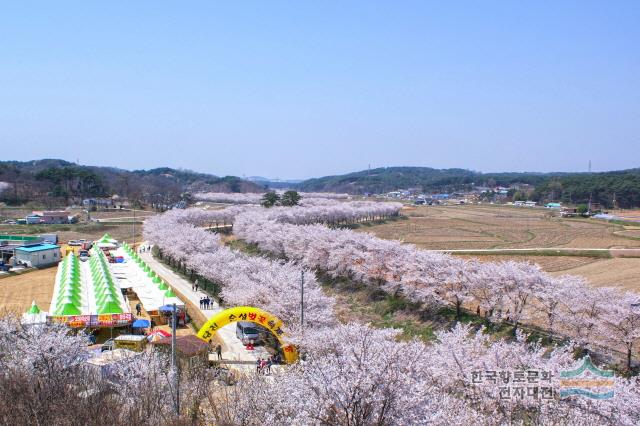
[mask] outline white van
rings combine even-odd
[[[250,343],[254,344],[258,342],[260,338],[259,333],[257,327],[254,323],[245,321],[237,321],[236,334],[237,338],[245,345]]]

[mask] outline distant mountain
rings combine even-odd
[[[136,170],[132,171],[111,167],[84,166],[58,159],[44,159],[24,162],[12,161],[0,161],[0,181],[10,185],[0,195],[0,201],[16,204],[32,201],[53,204],[66,203],[89,197],[102,197],[117,194],[121,196],[148,202],[167,204],[181,198],[184,194],[204,191],[209,192],[262,192],[265,186],[233,176],[218,177],[214,175],[167,167],[148,170]]]
[[[576,204],[591,201],[607,208],[615,207],[640,207],[640,168],[598,173],[538,173],[534,172],[514,173],[483,173],[459,168],[439,169],[424,167],[390,167],[359,171],[342,175],[321,177],[302,181],[272,179],[256,176],[245,179],[233,176],[222,177],[180,169],[164,168],[130,171],[112,167],[83,166],[57,159],[44,159],[24,162],[0,160],[0,201],[17,204],[33,201],[50,206],[66,204],[85,198],[118,195],[143,202],[159,205],[167,205],[196,192],[262,192],[266,189],[292,189],[308,192],[332,192],[356,194],[383,193],[399,189],[414,189],[425,194],[470,190],[476,187],[514,187],[508,195],[514,199],[532,199],[538,201],[559,201]]]
[[[493,187],[498,186],[508,187],[517,184],[525,184],[535,187],[535,191],[523,191],[521,196],[539,201],[550,200],[563,201],[569,203],[584,203],[590,199],[607,207],[613,207],[614,200],[619,207],[633,207],[640,206],[640,169],[634,169],[597,173],[568,173],[560,172],[548,173],[526,172],[483,173],[464,169],[437,169],[425,167],[388,167],[360,171],[341,175],[324,177],[305,180],[295,186],[297,190],[313,192],[346,192],[351,194],[384,193],[395,190],[415,188],[426,194],[470,190],[477,186]]]
[[[426,192],[443,192],[470,188],[474,185],[479,185],[488,180],[482,173],[457,168],[447,169],[437,169],[425,167],[387,167],[355,172],[343,175],[322,177],[303,181],[297,188],[306,191],[325,191],[346,192],[354,194],[369,193],[382,193],[399,189],[417,188]],[[542,175],[505,173],[500,175],[499,181],[494,184],[508,183],[521,178],[530,181],[537,181],[542,179]]]
[[[299,180],[292,179],[286,180],[276,179],[272,179],[259,176],[252,176],[245,179],[271,189],[283,189],[296,188],[298,184],[304,180],[298,179]]]

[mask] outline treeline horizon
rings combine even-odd
[[[0,185],[0,201],[12,205],[36,203],[49,207],[65,205],[79,202],[83,199],[109,197],[116,194],[127,199],[136,205],[151,204],[161,206],[168,206],[180,201],[189,201],[192,193],[203,191],[236,192],[257,192],[264,191],[264,187],[235,176],[218,177],[214,175],[164,167],[147,170],[127,170],[111,167],[87,166],[56,159],[46,159],[23,162],[15,161],[0,161],[0,183],[4,182],[4,188]]]
[[[314,178],[286,185],[288,189],[309,192],[325,192],[348,193],[354,195],[379,194],[401,189],[416,189],[426,194],[470,191],[476,187],[518,187],[509,194],[510,198],[547,202],[553,201],[574,204],[596,203],[605,208],[632,208],[640,206],[640,168],[602,172],[554,172],[550,173],[520,172],[483,173],[460,168],[438,169],[426,167],[388,167],[360,171],[347,174]],[[94,197],[105,197],[117,194],[140,204],[169,205],[182,200],[189,201],[195,192],[261,193],[270,189],[283,188],[282,182],[259,181],[254,182],[235,176],[219,177],[215,175],[165,167],[132,171],[111,167],[84,166],[54,158],[30,161],[0,161],[0,201],[12,205],[36,202],[48,206],[67,204],[71,201]]]
[[[520,172],[484,173],[463,169],[436,169],[425,167],[390,167],[367,170],[341,175],[310,179],[299,184],[295,188],[304,191],[346,192],[353,194],[379,194],[401,189],[416,189],[425,194],[472,191],[475,187],[486,187],[490,188],[518,186],[519,197],[539,202],[556,201],[574,204],[597,203],[606,208],[618,207],[629,208],[640,206],[640,168],[616,171],[600,172],[554,172],[550,173]]]

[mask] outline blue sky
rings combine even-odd
[[[422,1],[278,2],[61,2],[5,2],[0,8],[0,158],[11,159],[61,158],[86,164],[116,166],[125,168],[180,167],[222,175],[259,175],[275,178],[305,178],[385,166],[458,167],[483,171],[584,171],[591,159],[594,171],[640,167],[640,1],[432,2]]]

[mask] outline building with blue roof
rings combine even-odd
[[[39,243],[41,244],[30,244],[15,248],[15,261],[20,264],[20,263],[35,267],[44,267],[59,263],[61,259],[60,247],[53,244]]]

